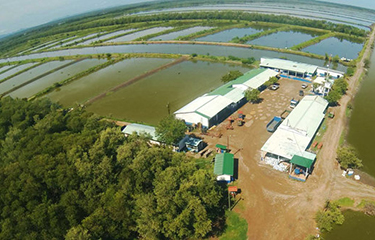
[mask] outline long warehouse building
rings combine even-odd
[[[213,91],[197,98],[174,113],[176,118],[184,120],[186,124],[191,125],[200,123],[203,127],[208,128],[221,122],[244,104],[247,103],[243,93],[248,89],[256,89],[263,85],[269,78],[277,75],[278,73],[273,70],[267,69],[253,69],[246,73],[242,76],[232,81],[225,84]]]
[[[320,96],[305,96],[278,128],[266,142],[261,149],[262,153],[261,154],[262,158],[269,157],[275,158],[281,161],[289,162],[295,156],[301,157],[308,160],[313,164],[316,158],[316,154],[306,151],[319,128],[325,116],[325,113],[328,106],[328,102]]]

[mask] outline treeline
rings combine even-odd
[[[149,146],[146,136],[131,136],[125,139],[119,129],[80,108],[65,110],[45,99],[30,102],[7,97],[0,99],[0,239],[161,239],[199,239],[209,236],[222,227],[226,193],[216,182],[212,172],[206,169],[199,169],[193,160],[183,155],[173,153],[169,148]]]

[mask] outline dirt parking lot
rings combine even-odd
[[[205,135],[204,139],[212,150],[217,143],[225,145],[229,142],[229,148],[238,160],[238,179],[236,183],[241,190],[242,201],[234,210],[248,221],[248,238],[258,240],[265,239],[269,240],[292,239],[304,239],[307,235],[318,233],[314,219],[316,211],[322,208],[327,199],[336,199],[347,196],[353,198],[358,202],[362,198],[375,198],[375,190],[369,186],[343,178],[339,167],[335,159],[335,154],[341,130],[335,129],[345,116],[345,109],[340,111],[341,116],[328,121],[327,131],[323,138],[324,146],[318,154],[314,170],[305,183],[289,179],[287,173],[279,172],[260,161],[260,149],[271,135],[266,129],[266,124],[275,116],[279,116],[285,109],[289,109],[291,98],[303,98],[298,95],[303,82],[287,79],[279,79],[280,88],[275,91],[267,89],[261,93],[262,103],[255,104],[247,103],[240,109],[246,115],[244,126],[237,126],[235,122],[232,130],[227,130],[228,120],[222,123],[208,133],[215,136],[222,134],[220,138]],[[235,119],[239,114],[236,113],[231,116]],[[311,86],[303,91],[308,92]]]

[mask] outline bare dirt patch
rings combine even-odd
[[[341,176],[341,171],[336,160],[336,150],[338,146],[340,136],[345,127],[346,122],[345,109],[347,104],[355,94],[355,86],[363,70],[363,60],[358,65],[356,74],[349,80],[349,91],[340,101],[340,106],[335,109],[336,117],[327,121],[327,130],[322,139],[323,147],[318,154],[314,171],[305,183],[289,179],[286,173],[279,172],[260,162],[260,150],[262,146],[271,135],[266,129],[266,121],[259,119],[266,115],[269,120],[274,116],[279,116],[290,105],[290,99],[299,97],[298,93],[301,88],[301,82],[287,79],[280,79],[280,88],[276,91],[265,90],[261,95],[263,101],[258,104],[247,104],[240,109],[246,116],[244,126],[234,126],[234,130],[226,130],[227,122],[223,122],[213,130],[213,134],[222,134],[222,138],[205,137],[205,141],[209,143],[209,147],[213,148],[216,143],[227,145],[229,142],[229,147],[239,160],[239,176],[238,185],[242,191],[244,210],[236,209],[248,222],[248,239],[265,239],[269,240],[292,239],[303,239],[308,235],[317,233],[314,217],[316,212],[323,207],[326,200],[332,200],[344,197],[349,197],[357,201],[364,198],[369,199],[375,199],[375,188]],[[373,31],[370,43],[373,43],[374,35]]]

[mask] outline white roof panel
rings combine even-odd
[[[202,114],[211,118],[214,116],[226,107],[232,103],[232,100],[229,99],[219,95],[218,96],[214,96],[215,98],[211,101],[210,101],[197,110],[197,112]]]
[[[223,96],[228,99],[229,99],[233,102],[237,102],[241,100],[243,98],[244,98],[243,90],[239,88],[235,88],[228,93]]]
[[[260,67],[274,68],[279,69],[287,70],[296,72],[305,73],[313,73],[317,70],[318,66],[308,64],[291,61],[282,59],[270,58],[261,58],[260,65]]]
[[[203,96],[197,98],[191,102],[175,112],[175,114],[182,113],[186,113],[195,112],[196,110],[204,105],[215,98],[216,97],[215,95],[211,96],[207,95],[203,95]]]
[[[308,158],[316,157],[315,155],[305,151],[312,140],[324,117],[324,112],[328,105],[328,102],[320,96],[305,96],[293,110],[263,146],[261,150],[267,152],[271,153],[290,159],[295,155],[297,155]]]
[[[262,85],[267,81],[268,81],[270,77],[273,77],[277,75],[279,73],[275,71],[270,69],[266,69],[265,71],[259,74],[245,82],[244,85],[245,85],[253,89],[257,89],[258,88]]]
[[[140,134],[149,134],[153,140],[157,140],[156,133],[156,131],[154,127],[146,125],[138,124],[134,123],[126,126],[122,131],[125,134],[129,134],[129,135],[135,132],[139,135]]]

